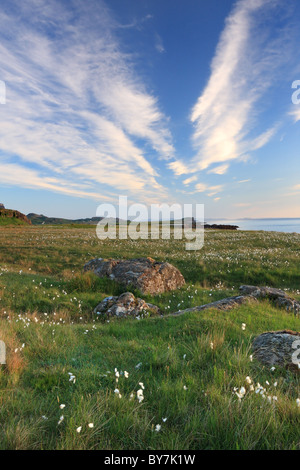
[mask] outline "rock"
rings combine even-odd
[[[288,330],[282,330],[284,331],[266,332],[255,338],[252,345],[253,349],[253,354],[259,361],[265,365],[286,367],[295,371],[299,371],[298,362],[300,358],[300,333]],[[299,351],[298,356],[297,355],[297,350]]]
[[[280,307],[292,312],[296,315],[298,315],[300,310],[300,306],[299,302],[291,298],[283,291],[279,289],[246,285],[242,285],[240,289],[242,295],[225,298],[211,303],[179,311],[169,314],[171,316],[175,316],[190,312],[201,311],[205,309],[214,308],[221,310],[230,310],[238,305],[250,302],[257,302],[258,299],[263,298],[268,298],[273,301],[276,306]]]
[[[253,286],[248,285],[240,286],[240,290],[243,295],[248,295],[252,296],[256,298],[267,298],[274,302],[277,307],[284,308],[288,311],[298,315],[300,311],[300,303],[296,300],[288,296],[285,291],[278,289],[274,288]]]
[[[254,298],[249,296],[235,296],[226,298],[210,303],[186,309],[169,314],[168,316],[175,316],[180,315],[185,313],[189,313],[203,310],[213,308],[221,310],[229,310],[239,305],[243,304],[258,301]]]
[[[103,300],[97,306],[94,310],[94,313],[98,315],[105,315],[108,317],[127,317],[129,316],[139,318],[143,317],[151,313],[159,314],[160,310],[157,306],[147,303],[141,298],[136,298],[131,292],[127,292],[122,294],[118,297],[116,296],[108,297]]]
[[[262,287],[246,285],[242,285],[239,289],[243,295],[252,295],[256,297],[266,297],[275,299],[279,297],[287,297],[287,295],[284,291],[279,289],[266,287]]]
[[[111,259],[107,260],[99,258],[90,261],[84,265],[84,271],[91,271],[100,277],[107,277],[113,279],[117,282],[127,285],[129,284],[138,289],[144,294],[155,294],[173,290],[180,288],[185,284],[184,278],[178,269],[169,263],[165,262],[157,262],[151,258],[145,258],[126,260],[121,260]]]
[[[10,219],[8,220],[18,219],[22,221],[27,224],[31,225],[31,221],[22,213],[16,210],[12,210],[3,208],[0,207],[0,218],[3,219]]]
[[[207,229],[227,230],[236,230],[240,227],[238,226],[232,225],[214,224],[211,225],[206,223],[205,225],[204,223],[204,228]]]

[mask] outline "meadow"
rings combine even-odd
[[[173,450],[218,449],[300,449],[300,377],[285,369],[264,367],[251,356],[251,344],[254,337],[264,331],[286,329],[300,331],[300,319],[266,301],[240,306],[226,313],[212,309],[175,317],[167,314],[237,294],[240,285],[247,284],[278,287],[300,300],[300,235],[274,232],[206,231],[204,247],[199,252],[185,251],[182,240],[98,240],[93,226],[2,226],[0,230],[0,337],[7,345],[7,364],[0,369],[0,449],[130,449]],[[168,261],[180,269],[186,280],[186,286],[180,290],[154,296],[136,294],[159,306],[166,315],[135,319],[102,320],[92,309],[105,297],[125,293],[125,288],[112,281],[83,273],[83,265],[94,257],[132,258],[149,256],[159,261]],[[242,386],[245,390],[242,399],[238,396]]]

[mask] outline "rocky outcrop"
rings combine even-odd
[[[137,298],[130,292],[126,292],[118,297],[116,296],[108,297],[103,300],[97,306],[94,310],[94,314],[101,315],[107,317],[129,317],[127,316],[138,318],[138,319],[149,315],[149,313],[159,314],[160,312],[158,307],[149,303],[146,303],[143,299]]]
[[[204,310],[209,309],[216,309],[226,311],[246,303],[256,302],[256,299],[249,296],[234,296],[226,298],[210,303],[186,309],[172,313],[171,316],[176,316],[181,315],[185,313],[190,313]]]
[[[298,332],[287,330],[271,332],[266,332],[256,337],[252,344],[253,354],[262,364],[269,366],[275,366],[286,367],[295,371],[299,371],[300,359],[300,333]]]
[[[178,269],[172,265],[166,262],[157,262],[151,258],[144,258],[127,260],[107,259],[98,258],[90,261],[84,265],[84,271],[91,271],[100,277],[107,277],[125,285],[131,285],[139,290],[144,294],[155,294],[173,290],[180,288],[185,284],[184,278]]]
[[[0,220],[1,218],[12,219],[18,219],[26,223],[31,225],[31,221],[22,213],[16,210],[5,209],[1,209],[0,207]]]
[[[298,315],[300,311],[300,303],[296,300],[287,295],[285,291],[279,289],[266,287],[261,287],[246,285],[240,287],[241,294],[248,295],[258,298],[262,298],[260,299],[266,298],[272,301],[274,305],[280,308],[283,308],[292,313]]]
[[[244,285],[239,287],[241,295],[226,298],[207,304],[186,309],[169,314],[169,315],[174,316],[192,312],[201,311],[207,309],[213,308],[221,310],[229,310],[239,305],[247,303],[256,302],[260,299],[267,298],[271,300],[278,308],[284,308],[288,311],[298,315],[300,311],[300,303],[296,300],[290,297],[283,291],[279,289],[246,285]]]
[[[224,230],[236,230],[240,227],[233,225],[215,224],[204,224],[204,228],[207,229]]]
[[[5,208],[4,204],[0,203],[0,210],[2,209],[6,209]]]

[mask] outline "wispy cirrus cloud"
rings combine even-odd
[[[156,97],[148,92],[142,81],[136,74],[132,57],[124,53],[115,35],[117,25],[103,2],[94,0],[87,4],[71,0],[66,7],[63,2],[47,2],[43,0],[30,0],[19,5],[16,1],[8,2],[0,13],[0,60],[1,78],[7,84],[7,104],[1,108],[0,121],[0,157],[1,167],[0,180],[5,184],[13,184],[13,174],[19,175],[24,171],[24,187],[27,179],[31,187],[49,189],[66,194],[102,199],[107,194],[121,190],[133,194],[138,190],[141,198],[153,195],[166,196],[166,189],[159,184],[155,167],[157,159],[168,159],[173,153],[172,139],[167,124],[167,119],[161,111]],[[16,176],[15,184],[22,184],[22,179]]]
[[[222,185],[217,185],[211,186],[204,183],[199,183],[195,185],[196,192],[201,192],[199,193],[206,192],[207,194],[207,195],[211,197],[222,191],[223,187]]]
[[[204,90],[193,107],[190,118],[194,127],[192,140],[196,155],[188,162],[181,160],[172,161],[169,166],[177,175],[210,169],[209,173],[224,174],[228,170],[230,163],[235,160],[243,160],[249,152],[257,150],[267,144],[277,131],[278,123],[274,123],[262,133],[253,135],[258,114],[264,109],[263,96],[283,73],[283,66],[289,59],[289,53],[282,54],[282,50],[288,51],[292,49],[284,46],[292,40],[295,25],[291,26],[287,19],[283,24],[276,23],[281,16],[287,16],[292,4],[281,0],[239,0],[228,17],[211,64],[211,75]]]
[[[294,105],[294,107],[290,113],[288,113],[292,116],[295,123],[299,121],[300,121],[300,104],[298,105]]]
[[[197,175],[196,177],[195,175],[191,177],[184,180],[183,183],[184,185],[188,185],[197,180]]]

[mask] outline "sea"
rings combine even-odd
[[[268,218],[264,219],[233,219],[235,220],[227,219],[206,219],[205,221],[210,224],[216,224],[237,225],[240,230],[250,230],[255,231],[259,230],[266,231],[272,231],[290,233],[300,233],[300,218]]]

